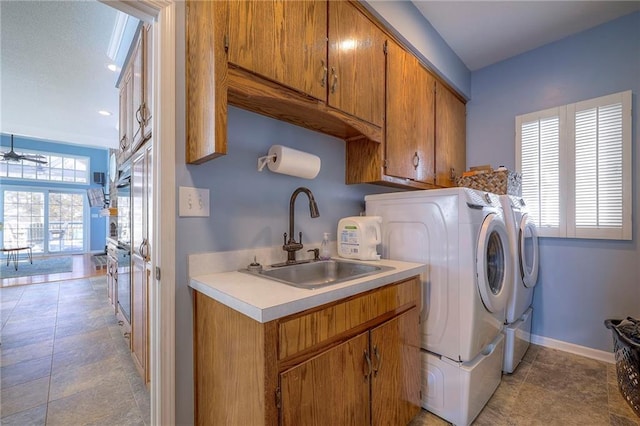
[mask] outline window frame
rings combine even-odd
[[[38,164],[23,160],[19,162],[6,162],[6,167],[4,171],[0,169],[0,179],[40,182],[48,182],[57,184],[80,185],[89,185],[91,182],[91,157],[87,156],[75,155],[63,153],[39,151],[26,149],[15,150],[17,154],[40,155],[46,157],[47,164]],[[78,160],[86,162],[86,168],[84,175],[84,181],[78,181],[77,174],[83,170],[64,168],[65,160],[73,160],[75,165]],[[58,169],[62,171],[62,178],[58,180],[51,179],[51,157],[57,157],[61,159],[62,167]],[[25,167],[29,168],[34,167],[41,167],[47,169],[47,178],[38,178],[24,177],[25,173]],[[20,167],[20,177],[12,176],[9,175],[9,170],[11,166],[16,166]],[[64,171],[71,171],[74,175],[74,181],[64,179]]]
[[[515,141],[516,171],[522,174],[522,124],[552,117],[559,117],[559,223],[558,227],[540,226],[536,224],[540,237],[595,239],[628,240],[632,239],[632,124],[632,90],[625,91],[539,111],[515,116],[516,137]],[[622,104],[622,227],[607,227],[589,228],[576,226],[576,154],[575,135],[576,113],[587,109],[607,106],[618,102]]]

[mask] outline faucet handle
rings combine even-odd
[[[287,235],[286,231],[283,235],[283,240],[284,240],[283,244],[286,245],[287,243]]]
[[[302,244],[302,236],[303,234],[300,230],[299,235],[299,243]]]

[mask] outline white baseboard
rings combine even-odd
[[[595,349],[566,342],[542,336],[531,334],[531,343],[567,352],[593,359],[613,364],[615,363],[614,353]]]

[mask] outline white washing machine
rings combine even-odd
[[[504,324],[505,308],[512,285],[512,263],[509,259],[509,242],[499,196],[465,188],[444,189],[371,195],[365,197],[367,215],[382,216],[382,258],[411,261],[428,264],[427,272],[423,278],[423,310],[421,314],[421,346],[423,350],[423,407],[455,424],[469,424],[479,413],[500,383],[504,344],[501,331]]]
[[[539,263],[539,253],[537,231],[534,223],[530,220],[524,200],[520,197],[501,195],[500,199],[505,216],[510,241],[511,255],[513,262],[513,290],[507,302],[505,321],[505,354],[503,366],[503,372],[512,373],[521,361],[529,346],[531,339],[530,335],[531,331],[532,306],[534,288],[537,282]]]

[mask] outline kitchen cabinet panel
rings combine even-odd
[[[132,161],[131,196],[132,271],[131,278],[132,300],[131,325],[132,329],[131,336],[132,355],[139,372],[147,384],[150,378],[150,370],[148,352],[148,290],[150,279],[151,257],[151,232],[153,224],[152,175],[153,158],[152,153],[152,145],[149,140],[134,156]]]
[[[224,1],[209,1],[187,0],[186,5],[186,123],[186,163],[199,164],[225,154],[227,150],[227,54],[225,50],[225,32],[228,16],[228,3]]]
[[[393,42],[389,42],[387,48],[387,82],[386,105],[385,171],[387,175],[433,184],[435,180],[434,158],[435,154],[434,144],[435,130],[435,79],[419,62],[415,57]]]
[[[257,1],[230,1],[229,6],[229,62],[252,72],[321,100],[326,100],[327,56],[326,30],[327,26],[327,1],[289,1],[285,0],[269,1],[259,0]]]
[[[360,294],[265,323],[260,323],[197,291],[195,297],[194,317],[195,331],[195,374],[196,424],[249,424],[253,425],[300,424],[403,424],[399,423],[377,423],[371,416],[372,405],[371,392],[381,392],[378,401],[391,407],[373,408],[373,413],[383,413],[382,421],[416,416],[420,406],[414,403],[420,389],[418,344],[418,316],[421,294],[419,277],[413,277]],[[372,358],[373,345],[381,351],[382,361]],[[409,369],[415,367],[412,378],[408,377]],[[384,382],[401,379],[399,384]],[[379,370],[375,378],[374,367]]]
[[[421,375],[419,335],[419,318],[418,307],[412,309],[379,326],[371,331],[371,358],[373,374],[371,379],[372,411],[372,425],[407,425],[420,409],[420,397]]]
[[[328,105],[381,127],[384,123],[384,80],[385,60],[384,49],[385,35],[378,27],[350,2],[340,1],[329,1],[329,25],[328,38],[329,42],[328,59]]]
[[[370,410],[368,368],[364,355],[368,353],[369,339],[367,331],[281,374],[280,381],[282,396],[282,426],[313,425],[321,426],[349,424],[354,425],[370,425]]]
[[[464,103],[447,88],[438,82],[436,88],[436,185],[443,187],[451,187],[456,186],[456,180],[466,169],[466,108]]]

